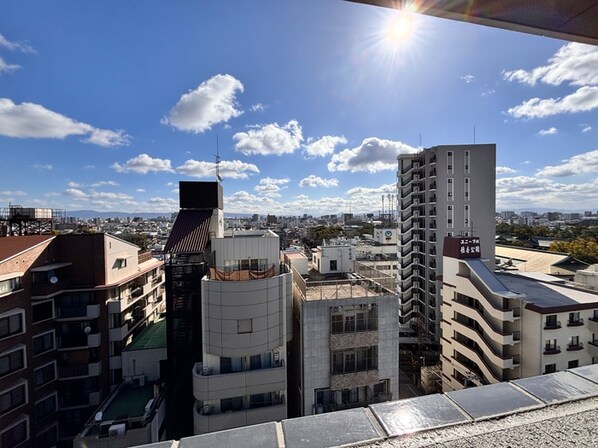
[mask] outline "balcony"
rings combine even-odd
[[[66,334],[58,336],[57,341],[57,345],[58,349],[66,349],[85,348],[89,347],[94,348],[99,347],[101,340],[101,336],[99,332],[92,330],[91,329],[89,334],[83,333],[85,332],[70,334]]]
[[[59,304],[56,308],[56,320],[77,319],[94,319],[100,316],[100,304],[90,304],[88,305],[71,306],[67,306],[61,307]]]
[[[267,406],[256,408],[244,409],[222,413],[220,412],[214,413],[210,405],[204,406],[195,406],[194,419],[194,432],[196,435],[209,432],[220,431],[239,427],[275,421],[279,421],[287,418],[287,412],[284,394],[278,400]]]
[[[546,321],[544,327],[545,331],[546,330],[560,329],[562,327],[560,321]]]
[[[588,327],[589,331],[594,333],[598,333],[598,317],[590,317],[588,323]]]
[[[347,373],[333,373],[330,377],[330,385],[331,389],[335,390],[348,388],[361,387],[367,386],[373,384],[377,384],[379,381],[379,371],[376,369]]]
[[[193,371],[193,392],[196,399],[202,401],[216,400],[263,393],[286,389],[286,369],[282,361],[279,365],[275,367],[220,374],[213,374],[208,367],[204,368],[202,363],[195,364]]]
[[[78,377],[99,376],[101,373],[101,361],[97,361],[86,364],[77,364],[73,365],[59,366],[59,375],[60,379],[70,379]]]
[[[556,345],[552,345],[548,346],[545,346],[544,351],[543,353],[546,355],[558,354],[562,352],[561,351],[560,346]]]
[[[569,320],[567,322],[567,326],[570,327],[580,326],[584,325],[584,320],[583,318],[579,318],[581,319]]]
[[[378,345],[379,338],[377,330],[370,330],[372,331],[367,331],[348,333],[330,334],[330,350],[336,350],[369,346]]]
[[[120,327],[109,329],[109,338],[110,342],[114,342],[121,341],[127,336],[128,332],[128,325],[126,322]]]
[[[568,344],[567,347],[566,351],[575,351],[582,350],[584,347],[583,343],[579,342],[578,343],[572,344]]]

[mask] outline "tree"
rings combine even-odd
[[[563,241],[555,241],[550,246],[550,251],[555,251],[568,253],[575,258],[590,264],[598,263],[598,242],[596,238],[575,238],[569,242]]]
[[[125,234],[118,236],[122,239],[136,245],[140,247],[142,251],[148,250],[148,246],[147,237],[145,234],[129,233],[130,234]]]

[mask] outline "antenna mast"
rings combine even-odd
[[[220,175],[219,164],[220,166],[221,159],[219,155],[219,137],[217,133],[217,150],[215,158],[216,178],[218,182],[219,182],[223,181]]]

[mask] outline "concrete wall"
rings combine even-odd
[[[106,234],[104,240],[106,261],[105,265],[106,285],[135,274],[138,270],[138,253],[140,249],[135,245]],[[117,263],[117,259],[126,259],[126,267],[122,268],[118,268]]]
[[[266,236],[243,236],[243,231],[237,231],[236,236],[221,238],[213,238],[211,241],[212,249],[215,253],[215,265],[219,267],[224,266],[225,260],[254,259],[267,259],[267,263],[278,265],[279,261],[279,238],[274,234]]]
[[[159,379],[160,375],[159,367],[161,360],[167,360],[167,353],[166,348],[158,348],[154,349],[149,349],[128,351],[126,350],[121,353],[122,361],[122,369],[123,377],[133,377],[141,374],[145,375],[147,381],[155,381]]]

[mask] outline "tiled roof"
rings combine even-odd
[[[204,251],[209,240],[209,235],[210,221],[212,214],[212,210],[180,210],[164,249],[164,253],[199,253]]]
[[[37,245],[47,240],[54,238],[54,235],[32,235],[28,236],[16,236],[0,237],[0,262],[1,262],[13,257],[18,254],[32,248]]]

